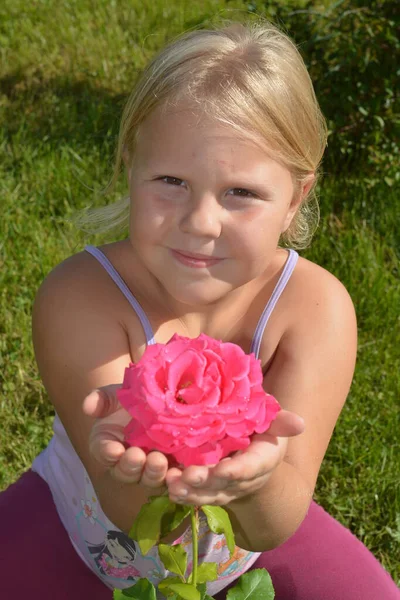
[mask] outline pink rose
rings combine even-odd
[[[246,448],[250,443],[250,435],[267,431],[280,408],[275,398],[264,391],[262,385],[263,379],[260,362],[253,354],[247,355],[237,344],[220,342],[201,333],[197,339],[190,339],[175,334],[167,344],[149,345],[140,360],[126,368],[122,388],[117,392],[120,403],[131,415],[132,419],[125,429],[125,437],[128,444],[140,447],[146,451],[157,450],[167,455],[172,455],[182,466],[215,464],[234,451]]]

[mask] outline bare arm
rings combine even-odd
[[[212,503],[225,505],[233,522],[238,545],[253,551],[263,551],[280,545],[294,533],[306,515],[312,496],[320,467],[335,425],[345,401],[352,381],[356,352],[356,323],[353,305],[345,289],[334,277],[326,273],[322,284],[305,286],[305,291],[296,293],[296,317],[283,335],[264,380],[265,389],[277,398],[282,407],[300,415],[305,421],[305,432],[288,440],[268,432],[254,437],[251,446],[242,454],[216,466],[212,473],[203,473],[206,482],[199,489],[193,484],[202,471],[194,468],[169,487],[178,497],[183,487],[189,491],[183,502],[199,504]]]
[[[40,374],[50,398],[78,455],[84,464],[98,496],[103,509],[112,522],[122,529],[128,530],[141,506],[151,492],[142,485],[125,484],[114,480],[108,467],[94,458],[89,447],[90,433],[96,419],[85,415],[82,409],[84,399],[93,389],[113,383],[122,383],[125,368],[132,360],[127,332],[119,321],[119,316],[113,313],[116,296],[120,302],[119,291],[111,286],[99,284],[100,277],[92,275],[98,266],[90,255],[83,253],[69,259],[54,269],[44,282],[38,292],[34,303],[32,325],[35,354]],[[140,323],[138,329],[138,346],[142,343]],[[121,428],[117,426],[116,431],[118,436]],[[162,469],[166,471],[166,463]]]

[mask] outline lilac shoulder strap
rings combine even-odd
[[[84,249],[95,257],[105,269],[122,292],[129,302],[137,314],[145,333],[147,344],[156,344],[151,325],[144,311],[122,278],[108,259],[101,250],[88,244]]]
[[[283,271],[263,312],[260,318],[255,331],[252,342],[250,352],[255,354],[256,358],[258,358],[262,337],[267,323],[273,310],[288,282],[298,261],[298,253],[290,248],[288,258],[284,266]]]

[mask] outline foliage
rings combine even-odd
[[[371,187],[383,179],[389,187],[400,182],[400,154],[398,142],[400,138],[400,113],[398,100],[400,45],[400,5],[397,0],[338,0],[326,8],[311,0],[301,3],[297,0],[290,0],[284,3],[273,0],[251,4],[252,11],[262,14],[280,24],[297,43],[309,70],[322,111],[327,119],[330,133],[324,168],[330,173],[343,173],[344,169],[354,179],[361,170],[367,174],[363,181]]]
[[[207,505],[195,507],[189,505],[184,507],[190,512],[192,541],[191,546],[192,566],[187,574],[188,554],[184,546],[180,544],[169,545],[157,543],[163,534],[162,520],[168,515],[169,524],[168,531],[172,531],[178,526],[183,506],[169,501],[168,496],[152,496],[142,507],[131,528],[129,535],[139,544],[141,551],[146,554],[150,536],[158,547],[158,554],[166,570],[178,576],[167,577],[161,580],[156,587],[146,579],[140,579],[130,587],[124,590],[114,589],[113,600],[122,600],[126,597],[148,600],[156,600],[156,589],[171,600],[213,600],[207,593],[206,582],[217,580],[217,564],[206,562],[198,564],[198,545],[199,511],[204,511],[209,528],[213,533],[224,534],[231,557],[235,548],[234,534],[227,511],[219,506]],[[240,577],[234,587],[229,590],[227,598],[231,600],[273,600],[275,595],[271,577],[265,569],[254,569]],[[179,517],[175,519],[174,512],[178,513]]]

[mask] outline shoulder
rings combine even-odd
[[[300,359],[308,346],[318,347],[329,342],[334,347],[346,344],[351,354],[355,353],[357,333],[356,315],[351,297],[343,284],[332,274],[322,267],[306,259],[300,257],[286,286],[274,309],[262,340],[261,355],[266,369],[271,363],[271,359],[278,354],[290,354],[293,358],[297,353]]]
[[[310,355],[315,355],[315,349],[324,350],[327,360],[329,355],[339,351],[347,355],[351,364],[355,359],[357,340],[357,326],[354,306],[351,298],[345,286],[332,274],[325,269],[305,259],[300,257],[283,295],[280,310],[284,316],[281,339],[279,344],[280,350],[293,356],[296,352],[301,355],[309,349]]]
[[[87,350],[91,355],[99,354],[100,350],[98,342],[108,336],[111,343],[119,339],[122,346],[125,333],[118,317],[116,298],[120,299],[111,280],[107,280],[108,275],[101,272],[102,268],[90,254],[84,251],[67,258],[57,265],[46,277],[36,293],[32,314],[33,343],[39,362],[42,356],[50,361],[49,348],[53,354],[62,351],[73,362],[74,354],[80,347],[79,355],[74,360],[83,360],[83,355]]]
[[[320,334],[324,332],[334,334],[344,330],[355,332],[356,328],[356,318],[354,306],[350,295],[342,282],[331,273],[317,264],[300,257],[289,284],[287,299],[292,317],[288,324],[288,331],[293,330],[303,331],[303,334],[306,330],[315,331],[322,327]]]
[[[77,324],[81,321],[86,329],[92,324],[108,323],[110,327],[124,330],[130,341],[136,340],[135,346],[142,347],[146,342],[139,319],[127,299],[106,270],[95,257],[85,250],[67,258],[57,265],[46,277],[39,288],[36,295],[33,308],[33,319],[40,316],[45,322],[50,318],[56,320],[69,318]],[[118,263],[118,243],[101,248],[115,268],[120,271]]]
[[[110,382],[122,381],[124,369],[145,347],[146,341],[140,322],[124,296],[98,261],[84,250],[66,259],[56,266],[46,277],[37,291],[32,310],[32,336],[36,359],[43,381],[51,396],[58,379],[73,372],[85,379],[85,386],[89,390]]]
[[[79,300],[83,307],[85,301],[89,301],[93,307],[104,303],[104,296],[111,287],[107,285],[107,278],[103,268],[98,263],[95,258],[85,251],[82,251],[67,258],[53,268],[43,281],[38,290],[35,300],[35,305],[49,297],[51,297],[53,301],[57,300],[66,307],[74,300]]]
[[[295,300],[298,307],[302,309],[300,316],[304,310],[306,315],[311,311],[315,315],[332,315],[334,313],[344,316],[348,313],[355,317],[354,306],[351,297],[342,282],[331,273],[322,267],[306,259],[300,257],[288,286],[288,292],[289,300],[293,302]]]
[[[280,388],[282,384],[282,377],[286,379],[285,386],[292,380],[294,385],[304,385],[309,400],[314,392],[310,388],[317,390],[328,400],[335,389],[338,406],[342,406],[349,389],[354,371],[357,349],[357,326],[354,306],[350,296],[344,285],[333,275],[323,268],[303,258],[299,258],[297,265],[277,306],[277,320],[279,324],[279,338],[272,362],[268,367],[266,373],[266,380],[276,379]]]

